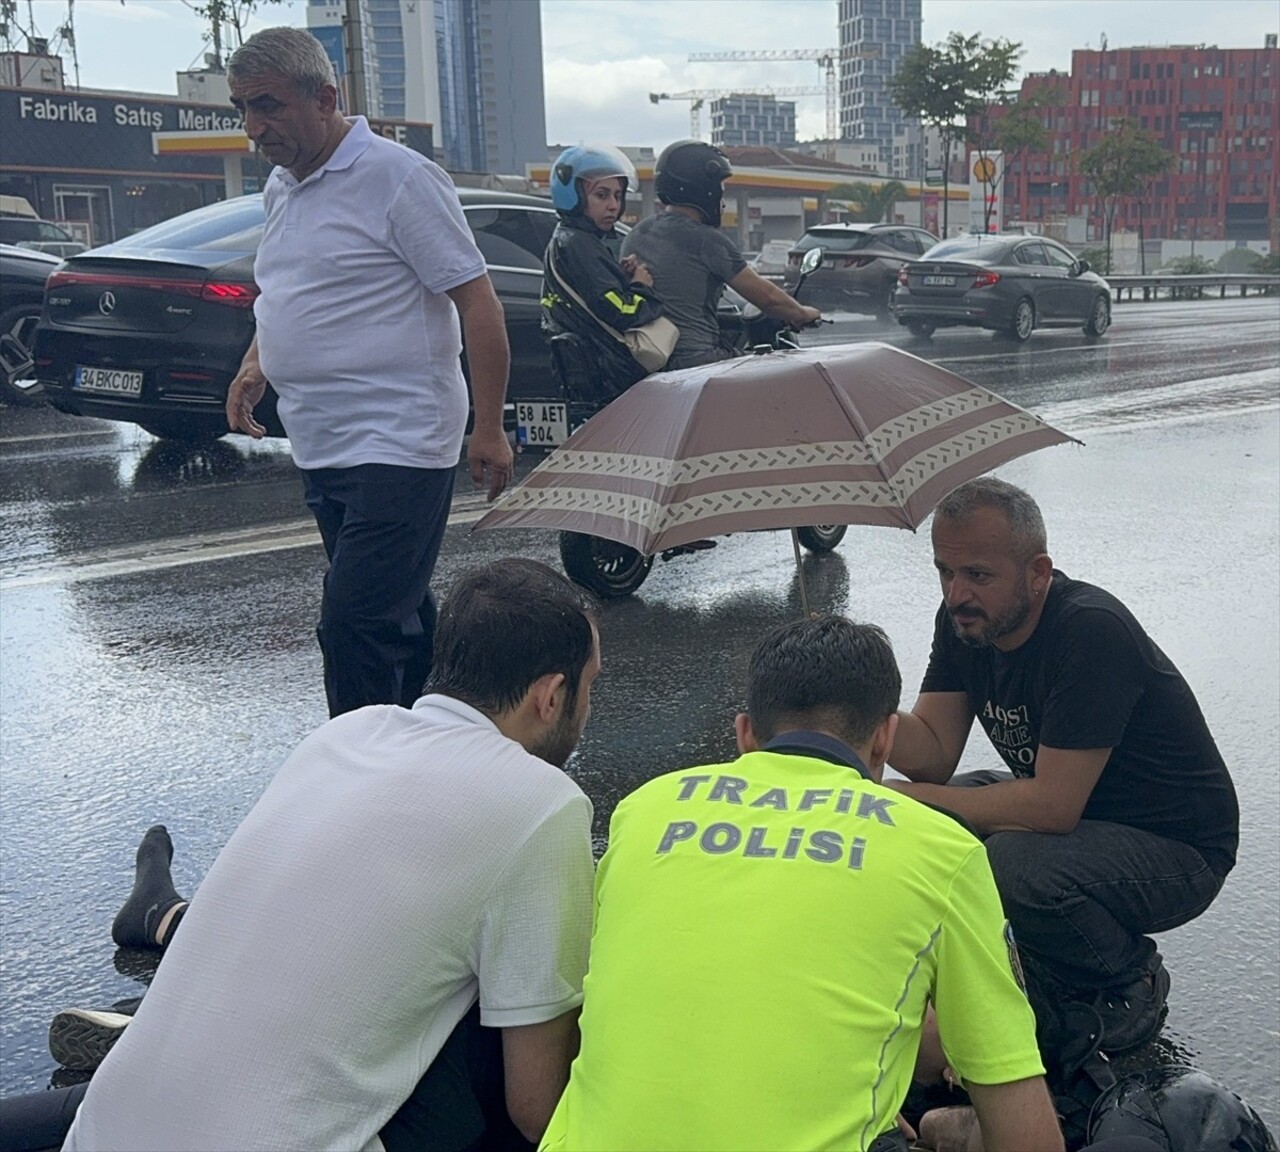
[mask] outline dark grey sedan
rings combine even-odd
[[[1101,336],[1111,324],[1111,294],[1107,282],[1061,245],[1044,237],[1020,235],[965,235],[940,242],[918,259],[901,267],[894,299],[895,316],[916,336],[927,339],[938,327],[962,325],[986,328],[1025,342],[1036,327],[1079,326],[1090,336]]]

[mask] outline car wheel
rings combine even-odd
[[[1013,339],[1019,342],[1024,342],[1030,338],[1035,326],[1035,310],[1032,301],[1024,296],[1016,305],[1010,322],[1009,333]]]
[[[1108,330],[1111,320],[1110,300],[1105,295],[1099,295],[1095,300],[1083,329],[1086,334],[1093,337],[1100,337]]]
[[[11,336],[29,353],[31,349],[33,334],[41,312],[41,305],[32,303],[13,307],[0,314],[0,334]],[[5,373],[2,390],[0,394],[5,402],[20,405],[38,403],[36,397],[14,386]]]
[[[907,327],[911,335],[919,339],[930,339],[936,329],[936,325],[932,322],[927,320],[914,319],[907,322]]]
[[[180,418],[166,419],[157,417],[136,421],[144,431],[160,439],[191,445],[208,444],[221,438],[229,433],[229,429],[212,426],[206,422],[195,423]]]
[[[831,552],[843,539],[847,531],[847,525],[816,525],[797,528],[797,536],[800,544],[809,551],[817,553]]]
[[[887,286],[883,289],[876,309],[876,319],[882,323],[892,323],[894,319],[894,300],[897,284],[896,278],[888,282]]]
[[[601,538],[575,532],[560,532],[560,555],[566,574],[576,583],[604,599],[617,599],[631,594],[644,584],[654,560],[625,545]]]

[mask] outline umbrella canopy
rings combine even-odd
[[[965,481],[1030,451],[1073,439],[986,389],[890,345],[869,343],[812,348],[738,359],[647,377],[599,412],[518,485],[505,494],[475,528],[538,527],[583,533],[623,543],[647,555],[703,538],[742,531],[860,523],[916,529],[942,497]]]

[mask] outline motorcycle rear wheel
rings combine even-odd
[[[800,545],[811,552],[820,553],[830,552],[841,542],[847,531],[847,525],[818,525],[802,527],[796,530]]]

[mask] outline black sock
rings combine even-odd
[[[156,942],[156,928],[166,913],[177,904],[186,903],[174,888],[170,871],[173,850],[172,843],[165,827],[157,824],[146,832],[137,850],[135,881],[132,891],[113,921],[112,938],[119,947],[141,949],[161,949],[168,943],[180,914],[175,915],[162,943]]]

